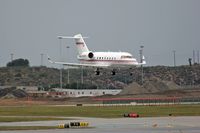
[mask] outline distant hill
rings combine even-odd
[[[110,71],[107,70],[103,70],[101,75],[95,75],[94,70],[85,70],[85,68],[83,72],[84,78],[84,87],[87,88],[87,86],[97,89],[99,88],[116,89],[123,88],[122,94],[132,93],[136,94],[141,93],[150,93],[169,90],[173,90],[178,88],[199,87],[200,85],[200,68],[199,64],[194,66],[184,66],[170,67],[164,66],[144,67],[144,83],[142,86],[141,77],[141,69],[140,67],[129,70],[122,70],[117,72],[116,75],[112,76]],[[4,67],[0,69],[0,86],[55,86],[53,87],[59,86],[59,69],[54,68],[40,67]],[[75,88],[81,89],[81,69],[69,69],[70,77],[70,85],[67,85],[67,70],[63,70],[63,85],[64,87],[72,85]],[[134,75],[128,75],[131,71]]]

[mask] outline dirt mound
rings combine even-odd
[[[153,77],[150,79],[151,80],[145,82],[143,86],[144,86],[144,87],[148,92],[152,93],[168,90],[169,88],[167,84],[166,84],[161,80],[157,78]]]
[[[175,90],[180,88],[175,82],[171,81],[161,81],[167,85],[169,90]]]
[[[25,91],[20,89],[16,89],[16,87],[9,87],[11,88],[6,88],[2,89],[1,87],[0,92],[0,98],[23,98],[29,95],[25,92]]]
[[[143,86],[147,91],[151,93],[162,92],[168,90],[174,90],[179,88],[177,84],[172,81],[168,81],[162,80],[159,78],[155,77],[151,77],[147,82],[146,80]]]
[[[179,87],[174,82],[170,81],[166,81],[160,80],[161,79],[155,77],[151,77],[148,81],[144,81],[146,82],[142,85],[144,86],[139,85],[138,83],[134,82],[130,84],[121,91],[119,95],[126,95],[143,94],[152,93],[163,92],[169,90],[175,90]]]
[[[129,95],[138,94],[147,93],[148,91],[144,88],[135,82],[134,82],[130,84],[122,90],[119,94],[120,95]]]

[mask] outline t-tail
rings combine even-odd
[[[82,53],[87,52],[89,52],[89,50],[81,34],[78,34],[74,36],[75,41],[79,55],[82,55]]]

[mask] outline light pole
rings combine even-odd
[[[83,87],[83,66],[81,66],[81,83]]]
[[[62,37],[58,37],[59,41],[60,49],[59,48],[60,58],[60,62],[62,59],[61,60],[62,57],[62,53],[61,55],[62,50],[61,46],[62,42]],[[62,89],[62,65],[60,65],[60,89]]]
[[[13,60],[14,54],[13,53],[9,54],[11,55],[11,63]]]
[[[195,60],[195,50],[193,50],[193,63],[194,65],[196,61]]]
[[[176,65],[176,51],[174,49],[173,51],[174,63],[174,68]]]
[[[43,55],[45,54],[41,53],[40,56],[41,54],[41,66],[43,66]]]
[[[69,66],[67,69],[67,82],[69,86]],[[66,53],[69,55],[70,55],[69,52],[68,48],[69,49],[71,47],[67,46],[66,46],[68,52]],[[68,55],[68,60],[69,60],[69,56]]]
[[[144,46],[142,44],[140,47],[140,63],[144,63],[143,62],[143,50]],[[141,64],[141,83],[143,86],[143,75],[144,77],[143,72],[143,65]]]
[[[197,61],[199,65],[199,55],[200,57],[199,53],[199,49],[197,52]]]

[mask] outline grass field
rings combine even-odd
[[[0,126],[0,131],[13,130],[34,130],[49,129],[55,129],[58,127],[54,126]]]
[[[44,106],[35,105],[31,106],[27,106],[17,107],[13,106],[9,107],[1,106],[0,109],[0,116],[5,116],[3,117],[0,117],[0,121],[4,121],[5,119],[3,118],[6,116],[62,116],[71,117],[75,116],[82,117],[99,117],[110,118],[123,117],[123,114],[126,113],[133,112],[137,113],[142,117],[148,117],[165,116],[169,116],[167,115],[171,114],[174,116],[200,116],[200,105],[181,105],[151,106],[111,106],[97,107],[89,106],[91,107],[80,106],[76,107],[58,106]],[[26,117],[23,118],[27,119]],[[39,120],[38,117],[37,120]],[[45,118],[40,118],[43,119]],[[19,120],[22,121],[24,120]]]
[[[8,116],[7,117],[5,116],[0,116],[0,122],[20,122],[24,121],[22,122],[29,121],[44,121],[59,120],[70,120],[66,118],[52,117],[43,117],[37,116],[39,117],[35,117],[27,116],[29,117],[21,116],[16,116],[12,117]]]

